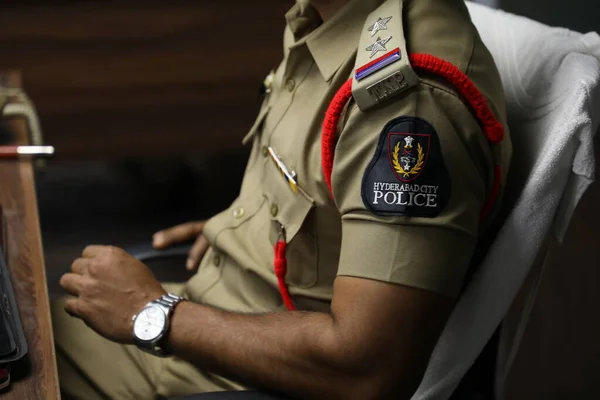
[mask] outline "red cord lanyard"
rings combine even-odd
[[[285,279],[287,272],[287,262],[286,255],[287,245],[285,231],[285,227],[280,223],[280,234],[276,242],[274,250],[275,257],[274,260],[274,271],[278,281],[279,291],[286,307],[290,311],[296,310],[287,285]]]
[[[467,75],[462,72],[455,66],[450,63],[431,55],[423,54],[409,54],[411,64],[416,70],[423,71],[441,77],[453,86],[461,97],[465,100],[482,126],[485,135],[491,146],[495,145],[503,141],[505,133],[502,123],[497,120],[480,91]],[[325,181],[333,198],[331,180],[339,123],[344,110],[352,96],[352,78],[344,83],[332,100],[326,112],[322,130],[321,160]],[[492,187],[487,199],[480,213],[480,220],[485,219],[491,212],[499,196],[502,182],[503,172],[499,157],[496,155]]]

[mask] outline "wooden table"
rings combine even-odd
[[[48,296],[40,230],[32,162],[28,160],[0,160],[0,204],[2,204],[7,222],[8,254],[8,263],[29,350],[27,356],[14,365],[11,375],[13,383],[8,391],[0,394],[1,399],[35,400],[42,399],[54,400],[60,398]],[[11,132],[18,143],[27,143],[28,134],[26,121],[19,117],[0,121],[2,128]],[[13,75],[8,81],[0,76],[0,85],[18,85],[18,78]]]

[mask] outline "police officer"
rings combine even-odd
[[[71,297],[52,306],[61,387],[65,394],[81,399],[145,399],[229,389],[264,388],[308,399],[407,399],[414,393],[438,337],[462,287],[479,240],[497,208],[511,154],[501,82],[493,61],[471,22],[463,0],[364,0],[298,1],[286,15],[283,61],[266,80],[267,94],[256,121],[243,142],[253,145],[239,196],[228,209],[206,222],[193,222],[155,234],[154,245],[159,249],[197,236],[186,266],[198,272],[184,285],[160,285],[145,265],[118,248],[89,245],[60,282]]]

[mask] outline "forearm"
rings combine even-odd
[[[344,342],[339,335],[334,318],[330,315],[322,313],[294,312],[274,313],[262,315],[241,315],[185,301],[179,305],[173,317],[169,340],[169,344],[177,356],[186,360],[197,366],[240,381],[251,387],[260,387],[292,393],[301,398],[350,399],[363,391],[362,384],[368,377],[372,368],[351,358],[356,356],[353,351],[344,347]]]

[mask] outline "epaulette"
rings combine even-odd
[[[365,111],[409,89],[418,84],[418,77],[413,69],[407,52],[403,26],[403,1],[393,0],[387,0],[367,17],[360,39],[352,81],[352,95],[357,105],[361,111]]]

